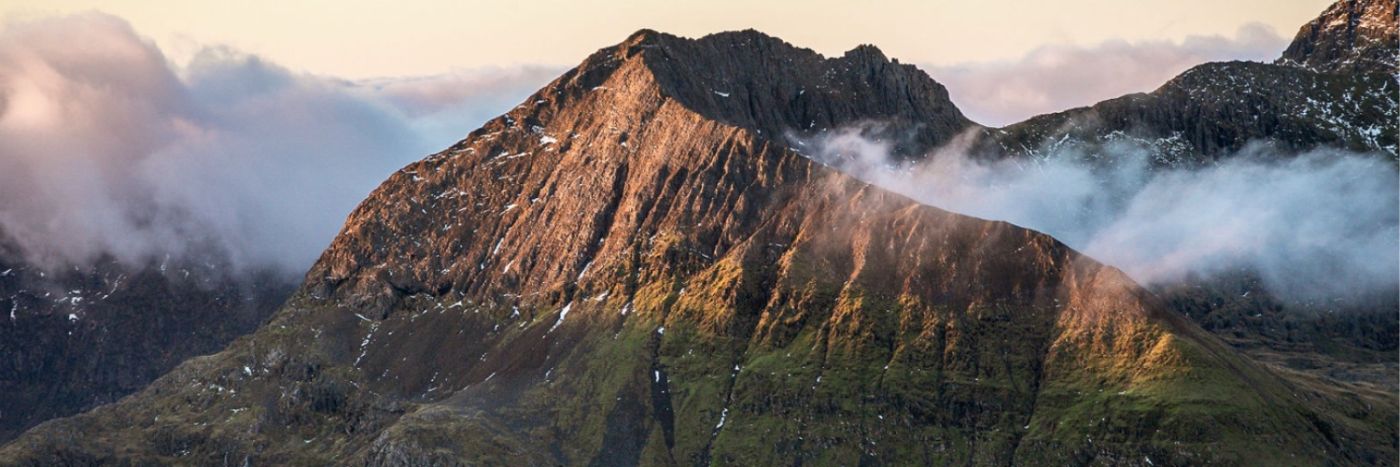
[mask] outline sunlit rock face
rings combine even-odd
[[[1397,30],[1397,13],[1400,9],[1395,0],[1343,0],[1332,5],[1318,17],[1301,27],[1294,39],[1277,63],[1298,66],[1317,71],[1343,73],[1379,73],[1394,75],[1400,65],[1400,34]]]

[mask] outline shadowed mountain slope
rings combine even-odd
[[[89,265],[52,271],[35,265],[0,235],[0,335],[0,414],[0,444],[44,420],[70,415],[114,401],[137,390],[190,357],[219,351],[235,338],[255,330],[296,287],[290,280],[271,273],[230,274],[224,261],[167,260],[134,266],[106,258]]]

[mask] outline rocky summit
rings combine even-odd
[[[911,134],[901,151],[911,157],[973,126],[949,102],[942,85],[866,46],[831,59],[750,30],[689,39],[645,30],[599,51],[518,106],[446,150],[397,171],[355,210],[290,301],[259,329],[215,355],[191,359],[137,394],[78,416],[47,422],[0,449],[0,464],[365,464],[369,465],[980,464],[1395,464],[1396,400],[1386,393],[1345,390],[1301,375],[1285,374],[1247,359],[1117,271],[1033,230],[941,211],[858,181],[804,157],[789,134],[877,121],[871,130]]]

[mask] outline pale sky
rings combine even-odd
[[[752,27],[830,56],[862,43],[872,43],[900,61],[933,65],[1015,60],[1044,45],[1092,46],[1107,41],[1179,41],[1191,35],[1232,35],[1243,25],[1259,22],[1287,38],[1332,2],[1328,0],[1081,0],[1054,2],[1041,0],[967,1],[785,1],[723,0],[691,1],[452,1],[324,0],[308,1],[0,0],[0,16],[14,20],[97,9],[127,19],[140,34],[150,37],[177,62],[203,45],[220,44],[265,57],[297,71],[351,78],[434,74],[470,68],[535,64],[572,66],[595,49],[619,42],[631,32],[644,27],[692,37],[719,31]]]

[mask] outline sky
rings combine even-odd
[[[971,119],[993,127],[1134,92],[1149,91],[1196,63],[1235,59],[1267,61],[1276,57],[1299,27],[1331,3],[1325,0],[1109,0],[967,2],[963,1],[778,1],[726,0],[644,2],[633,0],[499,2],[433,0],[392,2],[381,0],[306,1],[0,0],[0,16],[11,22],[98,10],[122,18],[174,63],[183,64],[213,44],[263,58],[293,72],[355,80],[431,76],[452,73],[540,68],[563,71],[596,49],[619,42],[630,33],[644,27],[691,37],[726,30],[754,28],[830,56],[868,42],[881,48],[887,55],[922,67],[950,89],[954,101]]]
[[[0,0],[0,142],[0,232],[17,242],[34,263],[52,267],[86,263],[104,254],[129,262],[192,251],[225,251],[237,268],[269,266],[299,275],[335,235],[348,212],[393,170],[443,148],[515,104],[596,49],[614,44],[643,26],[688,36],[752,27],[831,56],[866,42],[907,63],[914,63],[948,86],[953,101],[976,121],[994,126],[1155,87],[1192,65],[1215,60],[1273,60],[1300,26],[1326,7],[1327,1],[1121,1],[886,2],[588,1],[566,2],[247,1],[239,2],[173,1]]]
[[[537,0],[527,2],[430,0],[424,1],[344,0],[304,1],[0,0],[0,16],[29,17],[98,10],[122,17],[176,58],[190,55],[202,44],[223,44],[279,63],[293,70],[349,78],[437,74],[460,68],[533,64],[572,66],[593,50],[618,42],[631,32],[644,27],[687,36],[752,27],[830,56],[869,42],[905,62],[939,65],[1018,59],[1043,46],[1092,46],[1108,41],[1180,41],[1190,36],[1232,35],[1245,24],[1258,23],[1289,37],[1331,2],[1324,0],[1007,0],[988,2],[957,0],[916,1],[748,0],[662,1],[613,0],[609,1]]]

